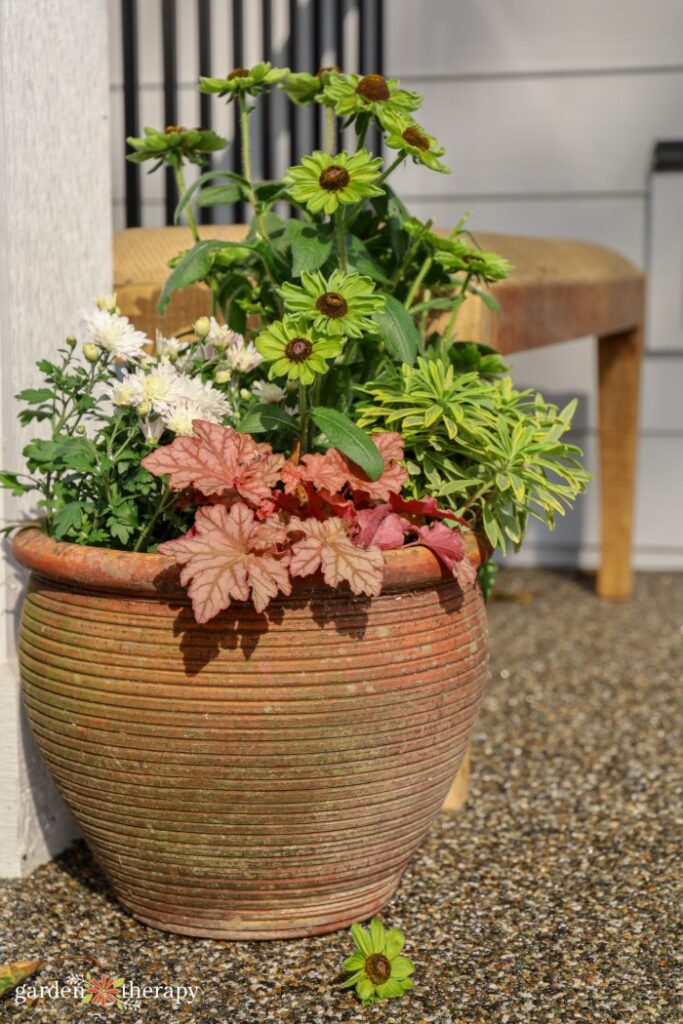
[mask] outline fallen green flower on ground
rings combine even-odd
[[[369,931],[357,923],[350,927],[357,951],[343,962],[343,971],[351,975],[341,983],[344,988],[354,987],[362,1005],[368,1005],[390,998],[398,998],[413,987],[411,976],[415,970],[410,958],[400,955],[406,940],[400,929],[394,928],[386,931],[381,921],[375,917],[370,924]]]

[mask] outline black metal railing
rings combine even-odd
[[[273,0],[249,0],[250,4],[260,3],[260,59],[288,65],[294,70],[316,71],[324,62],[335,64],[344,70],[364,73],[383,72],[383,0],[310,0],[306,5],[296,0],[287,0],[287,40],[276,48],[273,42]],[[288,163],[296,163],[304,151],[322,144],[321,110],[318,105],[305,109],[283,101],[279,95],[263,96],[255,120],[254,162],[261,178],[269,179],[283,172],[274,141],[286,134]],[[121,0],[124,131],[127,136],[140,134],[140,70],[141,42],[138,29],[138,0]],[[161,0],[159,31],[161,42],[163,80],[160,84],[163,94],[163,113],[165,125],[178,122],[178,0]],[[225,74],[225,67],[212,68],[212,0],[193,0],[197,29],[199,75]],[[230,7],[230,38],[225,42],[229,58],[224,63],[233,67],[243,66],[245,58],[246,0],[224,0]],[[239,140],[236,108],[226,121],[225,107],[217,108],[213,97],[197,94],[198,124]],[[140,165],[125,162],[125,222],[128,227],[143,225],[144,207]],[[172,224],[176,201],[176,187],[172,172],[167,170],[164,186],[165,223]],[[347,20],[353,12],[357,25],[353,64],[351,68],[345,42]],[[222,159],[230,169],[239,170],[242,160],[238,141]],[[369,133],[367,146],[379,153],[380,139],[377,133]],[[200,211],[202,223],[211,223],[214,211],[209,207]],[[232,210],[233,221],[240,222],[245,212],[238,203]],[[254,54],[254,40],[250,40],[250,53]],[[342,136],[339,128],[338,143],[341,148]]]

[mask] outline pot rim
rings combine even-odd
[[[30,523],[14,535],[11,548],[17,560],[33,572],[50,580],[92,590],[137,593],[157,596],[187,594],[180,582],[180,571],[173,559],[162,554],[133,552],[75,544],[49,537],[38,523]],[[385,551],[385,565],[382,592],[405,591],[432,586],[452,576],[429,548],[418,545]],[[472,531],[463,531],[466,557],[477,568],[486,560],[487,552],[483,541]],[[334,591],[316,574],[294,581],[297,592],[322,589],[329,593]]]

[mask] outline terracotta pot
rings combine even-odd
[[[302,580],[291,597],[274,601],[262,616],[247,605],[235,605],[207,625],[197,627],[174,565],[160,555],[134,554],[60,543],[31,528],[15,536],[14,553],[32,572],[21,621],[20,664],[28,716],[43,757],[122,905],[142,922],[172,932],[227,939],[291,937],[331,931],[372,915],[390,898],[407,863],[439,811],[472,733],[486,676],[487,646],[485,611],[478,587],[464,594],[428,549],[419,547],[387,552],[384,593],[371,601],[328,588],[318,579]]]

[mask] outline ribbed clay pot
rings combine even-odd
[[[292,937],[327,932],[372,915],[391,897],[406,865],[438,813],[472,733],[486,677],[487,643],[484,605],[477,587],[464,594],[428,549],[417,547],[387,552],[383,594],[369,601],[328,587],[317,578],[301,581],[291,597],[273,601],[264,615],[245,604],[235,605],[207,625],[197,627],[174,565],[163,556],[119,552],[56,542],[37,529],[26,529],[14,538],[14,553],[32,572],[21,621],[20,662],[27,712],[41,753],[122,905],[142,922],[168,931],[226,939]]]

